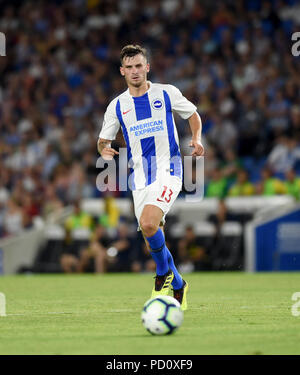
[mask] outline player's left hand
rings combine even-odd
[[[190,144],[189,145],[190,147],[194,147],[194,149],[192,153],[192,156],[203,156],[204,154],[204,148],[202,144],[199,140],[191,140]]]

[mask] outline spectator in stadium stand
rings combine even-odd
[[[62,271],[66,273],[97,272],[105,272],[105,264],[104,260],[106,253],[106,248],[103,246],[109,243],[106,238],[105,228],[98,224],[94,231],[92,232],[90,241],[88,246],[83,247],[78,245],[74,240],[69,229],[66,229],[66,233],[63,246],[62,252],[60,258],[60,263]]]
[[[296,200],[300,200],[300,177],[297,177],[295,170],[291,169],[285,173],[286,180],[284,182],[284,186],[286,190],[286,194],[288,194],[294,197],[295,197]]]
[[[276,92],[267,109],[266,113],[269,119],[268,124],[269,129],[272,136],[276,136],[278,134],[283,134],[287,130],[288,126],[288,115],[289,105],[288,101],[284,97],[283,93],[279,88]]]
[[[235,181],[235,179],[240,166],[241,166],[241,163],[235,151],[231,149],[228,149],[224,152],[221,164],[222,175],[227,179],[229,185],[230,184]]]
[[[22,209],[20,205],[12,198],[7,201],[7,205],[5,211],[4,210],[3,223],[3,227],[5,235],[15,235],[20,233],[24,228],[23,222],[24,218],[24,214]]]
[[[102,212],[99,216],[95,217],[95,219],[96,223],[101,225],[106,228],[109,233],[110,236],[115,237],[117,234],[118,227],[120,222],[120,210],[117,204],[115,198],[109,193],[111,192],[105,192],[105,194],[103,198],[103,200],[99,201],[99,206],[101,204],[100,203],[104,203],[103,208],[104,208],[104,212]]]
[[[93,187],[88,180],[86,173],[82,166],[80,162],[74,162],[70,168],[68,185],[67,196],[68,201],[73,201],[77,199],[86,199],[92,196]]]
[[[141,272],[146,273],[154,272],[156,269],[156,265],[150,254],[150,253],[146,246],[143,238],[141,232],[137,232],[137,234],[134,245],[132,256],[131,267],[131,271],[137,273]],[[167,243],[166,241],[167,245],[169,245],[168,241]]]
[[[114,197],[110,195],[106,195],[104,199],[105,205],[105,212],[107,215],[108,220],[107,225],[111,228],[117,228],[119,224],[120,214],[120,210],[118,206]]]
[[[228,192],[228,196],[234,197],[241,196],[250,196],[255,194],[255,187],[248,179],[248,174],[246,170],[241,168],[240,168],[237,173],[236,182],[229,188]]]
[[[292,138],[300,140],[300,110],[299,105],[293,105],[291,108],[289,122],[289,133]]]
[[[289,157],[288,156],[289,151],[288,150],[288,144],[289,140],[287,136],[285,135],[281,135],[274,140],[274,145],[271,151],[268,156],[267,160],[267,164],[272,171],[277,172],[283,172],[291,167],[291,161]]]
[[[71,231],[67,229],[65,231],[65,236],[63,241],[62,248],[60,256],[59,261],[60,266],[63,273],[75,273],[79,272],[78,267],[79,269],[79,250],[78,248],[74,246],[74,242],[71,235]]]
[[[205,197],[212,197],[223,198],[226,194],[227,184],[227,180],[226,178],[222,176],[222,172],[220,167],[216,167],[212,172],[212,178],[208,182],[205,189]]]
[[[132,261],[135,243],[135,238],[129,232],[129,228],[127,222],[120,222],[117,229],[117,235],[113,242],[109,242],[109,247],[106,254],[106,262],[107,266],[106,268],[108,272],[129,272],[131,269],[131,263]]]
[[[269,196],[284,194],[286,190],[285,189],[283,181],[282,181],[278,178],[274,177],[271,171],[268,167],[264,167],[261,171],[261,181],[259,181],[256,185],[256,194],[260,195]]]
[[[54,212],[61,212],[63,208],[63,202],[59,199],[55,193],[55,191],[54,184],[49,183],[46,187],[44,192],[45,202],[42,206],[42,217],[46,218],[51,214]]]
[[[238,135],[237,130],[233,123],[230,119],[222,119],[222,116],[217,113],[215,113],[212,118],[212,122],[213,124],[211,128],[208,132],[207,137],[208,141],[214,145],[222,152],[224,152],[230,148],[234,147],[236,140]]]
[[[185,233],[178,243],[178,247],[177,251],[178,255],[178,267],[181,272],[189,272],[194,271],[205,270],[209,269],[209,258],[206,249],[201,245],[199,243],[193,227],[189,224],[185,229]]]
[[[271,151],[268,157],[267,162],[271,170],[275,173],[284,173],[294,167],[300,160],[300,140],[282,135],[275,140],[275,145]]]
[[[74,210],[72,214],[66,219],[65,224],[65,228],[70,231],[80,228],[85,228],[91,230],[93,227],[93,217],[81,209],[81,204],[79,200],[74,201]]]
[[[6,186],[5,187],[5,183],[4,181],[0,181],[0,202],[1,204],[5,204],[8,200],[10,195],[10,193]],[[1,165],[0,163],[0,167],[1,169]]]
[[[218,203],[217,213],[209,215],[208,220],[208,221],[212,223],[216,226],[217,232],[219,232],[223,224],[227,221],[233,221],[237,220],[237,219],[236,215],[232,214],[229,212],[224,199],[220,199]]]
[[[98,224],[94,230],[91,237],[89,244],[86,248],[81,249],[79,253],[78,266],[78,272],[88,272],[103,273],[107,271],[107,250],[109,246],[110,242],[105,227],[99,224]]]
[[[229,243],[225,236],[222,233],[222,227],[224,223],[232,221],[237,221],[241,222],[243,219],[238,215],[230,213],[228,209],[224,200],[220,198],[218,208],[216,214],[209,215],[208,221],[212,222],[216,226],[216,231],[212,241],[210,250],[211,266],[213,270],[231,269],[231,266],[234,270],[240,262],[239,250],[236,243],[231,242]]]
[[[53,170],[55,167],[59,162],[59,160],[58,153],[56,152],[51,144],[47,144],[43,165],[43,173],[42,171],[43,177],[44,179],[48,179],[51,175]]]
[[[24,213],[30,217],[32,220],[35,216],[39,215],[39,206],[36,201],[35,198],[32,193],[26,192],[23,196],[22,205]]]
[[[205,181],[207,181],[211,179],[213,174],[213,172],[217,167],[219,163],[219,161],[216,154],[216,150],[213,146],[209,145],[210,146],[206,146],[205,160],[204,167],[204,175]]]

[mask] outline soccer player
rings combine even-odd
[[[131,170],[129,181],[133,196],[135,216],[142,231],[147,246],[156,264],[156,273],[155,282],[151,298],[161,294],[167,295],[172,284],[174,297],[180,302],[182,310],[187,310],[186,296],[188,289],[188,283],[182,279],[175,266],[172,255],[166,245],[163,229],[166,214],[170,209],[182,188],[182,164],[178,136],[173,116],[173,111],[177,112],[182,118],[188,120],[192,134],[190,145],[193,149],[192,156],[200,156],[204,154],[204,149],[201,143],[201,134],[202,126],[200,117],[194,105],[184,97],[178,89],[172,85],[153,83],[147,80],[147,74],[150,68],[146,50],[138,45],[127,45],[122,49],[120,57],[121,61],[120,73],[125,79],[128,89],[110,102],[104,116],[104,120],[97,144],[99,152],[104,159],[110,160],[119,153],[111,147],[111,141],[115,139],[117,133],[121,125],[126,144],[129,163]]]

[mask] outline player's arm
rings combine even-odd
[[[116,150],[111,147],[111,140],[103,139],[104,138],[99,138],[97,144],[98,151],[105,161],[106,160],[112,160],[114,156],[120,154]]]
[[[196,106],[183,96],[181,92],[174,86],[168,84],[168,91],[171,95],[172,109],[180,115],[183,119],[188,120],[191,129],[192,135],[192,139],[189,146],[194,147],[193,153],[192,151],[192,156],[202,156],[204,153],[204,149],[201,143],[202,122],[197,110]]]
[[[102,127],[97,143],[97,147],[98,151],[105,160],[112,160],[114,156],[120,154],[116,150],[111,147],[111,143],[116,137],[116,135],[120,127],[120,124],[115,112],[115,99],[109,105],[104,115],[104,119]]]
[[[196,110],[188,119],[192,134],[192,139],[190,143],[190,147],[194,147],[194,149],[192,153],[192,156],[202,156],[204,153],[204,148],[201,142],[202,124],[201,119]]]

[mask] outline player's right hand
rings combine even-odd
[[[194,149],[192,153],[192,156],[203,156],[204,154],[204,148],[202,144],[199,140],[191,140],[190,144],[189,145],[190,147],[194,147]]]
[[[119,155],[119,152],[118,152],[114,149],[110,147],[105,147],[102,151],[101,155],[104,160],[112,160],[115,155]]]

